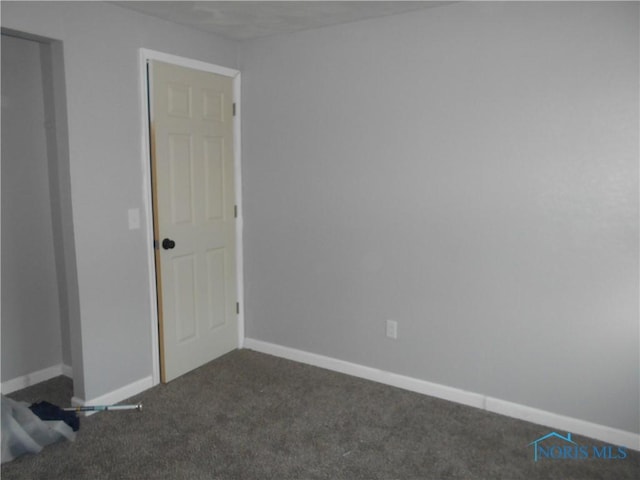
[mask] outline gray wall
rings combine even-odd
[[[91,399],[151,374],[146,238],[142,230],[128,231],[126,209],[141,206],[143,194],[137,48],[146,47],[236,68],[238,52],[243,73],[243,154],[246,315],[248,336],[456,387],[638,433],[638,4],[462,3],[418,13],[236,44],[107,4],[51,2],[2,2],[2,26],[63,40],[68,99],[70,166],[81,318],[80,340],[85,384],[78,396]],[[384,338],[384,319],[399,320],[399,340]]]
[[[52,218],[52,192],[49,187],[50,177],[45,117],[44,78],[41,66],[41,45],[34,41],[14,38],[2,35],[2,306],[2,382],[43,369],[62,364],[71,365],[69,342],[63,342]]]
[[[422,379],[633,432],[639,432],[638,229],[638,4],[472,2],[242,44],[240,67],[243,73],[243,150],[246,336]],[[398,341],[385,338],[384,320],[390,318],[399,321]]]
[[[142,138],[138,56],[140,47],[162,51],[234,68],[237,55],[235,43],[221,39],[108,4],[91,2],[2,2],[2,26],[63,41],[68,110],[69,154],[81,325],[78,340],[82,355],[84,384],[74,392],[79,398],[92,399],[146,377],[152,374],[149,290],[146,235],[143,229],[128,231],[127,212],[128,208],[140,208],[145,223],[143,204],[144,187],[141,154]]]

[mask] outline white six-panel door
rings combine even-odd
[[[161,380],[167,382],[238,347],[238,334],[236,308],[233,128],[233,91],[232,78],[154,61],[150,65],[152,167],[154,212],[154,236],[156,240],[156,264],[158,296]]]

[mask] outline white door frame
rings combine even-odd
[[[147,236],[147,256],[148,272],[151,340],[151,353],[153,386],[160,383],[159,347],[155,255],[153,244],[153,223],[150,150],[149,145],[149,95],[147,77],[147,61],[156,60],[188,68],[199,70],[233,78],[233,101],[236,106],[233,128],[235,203],[238,207],[238,213],[236,221],[236,266],[237,300],[241,306],[238,316],[238,346],[242,349],[244,342],[244,302],[243,277],[242,222],[241,161],[241,133],[240,129],[241,101],[241,76],[240,71],[233,69],[188,58],[142,48],[139,55],[141,106],[140,115],[142,126],[142,149],[143,186],[146,238]]]

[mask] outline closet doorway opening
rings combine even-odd
[[[2,28],[2,68],[1,197],[2,213],[1,237],[2,393],[9,393],[60,375],[73,378],[74,397],[84,398],[84,390],[80,328],[80,317],[73,223],[64,70],[62,42],[55,40]]]

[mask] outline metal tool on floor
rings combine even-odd
[[[100,411],[123,410],[135,410],[142,411],[142,402],[134,405],[111,405],[81,406],[65,408],[62,410],[66,411],[83,412]]]

